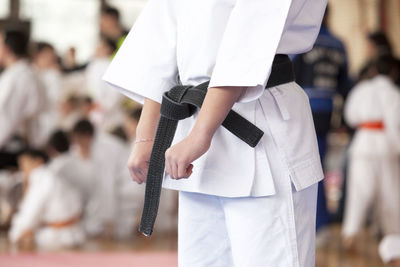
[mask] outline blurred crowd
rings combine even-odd
[[[77,64],[73,47],[62,57],[58,55],[51,43],[30,41],[26,33],[17,28],[9,27],[0,31],[0,63],[2,71],[0,77],[0,227],[8,232],[8,237],[13,247],[20,248],[36,247],[50,250],[74,247],[84,244],[85,240],[92,238],[103,238],[119,240],[129,239],[135,236],[144,193],[144,185],[139,185],[131,181],[129,171],[126,166],[131,146],[135,139],[136,128],[141,112],[141,107],[127,99],[103,82],[101,78],[116,51],[123,41],[127,33],[120,23],[118,10],[107,5],[101,11],[99,41],[90,61],[85,64]],[[164,196],[165,202],[161,207],[158,233],[176,232],[176,192],[166,192]]]
[[[126,164],[140,115],[140,106],[128,100],[100,79],[128,32],[120,24],[118,10],[105,6],[101,12],[99,42],[89,63],[81,65],[75,63],[75,50],[71,48],[64,57],[60,57],[52,45],[44,42],[31,43],[25,33],[15,29],[4,29],[0,35],[0,64],[3,69],[0,76],[0,226],[9,232],[10,243],[18,247],[35,245],[42,248],[51,249],[79,246],[88,238],[103,237],[118,239],[133,238],[144,194],[144,187],[131,182]],[[344,180],[339,208],[334,213],[328,209],[325,182],[319,183],[317,231],[321,232],[333,223],[342,222],[343,246],[349,250],[355,250],[359,241],[358,236],[367,225],[373,225],[375,236],[381,241],[380,252],[383,261],[392,264],[400,264],[400,191],[400,61],[395,57],[390,42],[383,32],[375,32],[366,36],[369,46],[368,59],[356,78],[350,78],[345,45],[329,30],[327,10],[321,30],[314,47],[310,52],[292,57],[297,81],[309,97],[317,134],[321,160],[325,164],[329,146],[329,135],[339,133],[352,137],[343,163]],[[176,192],[165,191],[157,226],[159,233],[176,232]]]
[[[356,251],[361,242],[360,235],[367,225],[374,229],[373,233],[381,242],[380,253],[383,260],[388,263],[400,264],[400,119],[400,61],[395,57],[389,40],[383,32],[375,32],[367,35],[368,51],[366,63],[355,79],[350,78],[348,71],[348,62],[345,46],[330,30],[328,24],[329,10],[327,8],[320,32],[313,49],[310,52],[293,57],[297,83],[302,86],[309,97],[316,130],[321,160],[326,171],[327,168],[328,138],[334,134],[350,138],[342,166],[343,179],[340,202],[335,212],[328,210],[326,191],[326,179],[319,183],[317,210],[317,237],[325,237],[324,242],[329,242],[329,236],[322,234],[332,222],[342,222],[342,243],[344,248],[350,251]]]

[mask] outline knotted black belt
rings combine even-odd
[[[178,121],[192,116],[202,104],[207,92],[209,81],[196,86],[189,86],[179,85],[174,87],[163,95],[163,98],[160,112],[161,114],[151,154],[146,183],[145,199],[141,222],[139,231],[146,236],[152,235],[154,225],[158,210],[165,164],[165,152],[170,147],[174,137]],[[256,146],[263,135],[263,131],[237,113],[231,110],[222,124],[225,128],[252,147]],[[266,88],[273,87],[282,84],[294,81],[294,74],[291,61],[287,55],[276,55],[274,59],[269,79]]]

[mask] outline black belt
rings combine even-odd
[[[202,104],[207,92],[209,81],[196,86],[189,86],[179,85],[174,87],[163,95],[163,98],[160,112],[161,114],[152,150],[147,176],[144,206],[139,231],[146,236],[152,235],[154,225],[158,210],[165,164],[165,152],[170,147],[174,137],[178,121],[192,116]],[[237,113],[231,110],[221,125],[252,147],[256,146],[263,135],[263,131]],[[272,66],[271,73],[266,88],[267,88],[294,81],[294,74],[291,61],[287,55],[276,55]]]

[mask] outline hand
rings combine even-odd
[[[139,184],[140,184],[146,181],[147,173],[153,142],[142,142],[134,145],[133,149],[128,160],[128,166],[130,173],[132,179]]]
[[[165,170],[171,177],[175,179],[188,178],[192,173],[193,166],[191,163],[197,159],[205,153],[209,149],[211,142],[211,136],[204,134],[196,134],[192,132],[188,137],[168,149],[165,154]]]

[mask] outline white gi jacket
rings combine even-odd
[[[58,123],[59,115],[58,117],[59,108],[62,92],[62,76],[59,70],[53,69],[47,69],[43,70],[38,70],[37,72],[46,92],[46,102],[45,106],[46,110],[42,112],[39,118],[40,134],[41,134],[40,138],[39,143],[45,144],[53,131],[56,129]]]
[[[285,164],[289,170],[296,189],[300,190],[320,181],[323,177],[308,99],[298,86],[293,83],[276,87],[268,91],[264,90],[275,54],[293,54],[305,52],[311,49],[318,33],[326,4],[326,0],[288,0],[278,1],[256,0],[206,0],[202,1],[188,0],[150,0],[140,16],[105,74],[103,78],[130,98],[140,102],[147,98],[160,102],[163,93],[177,84],[178,73],[183,84],[196,85],[210,79],[210,86],[245,86],[247,90],[233,109],[262,129],[268,125],[272,132],[272,137],[284,153]],[[250,147],[221,126],[215,135],[209,151],[194,162],[194,170],[190,178],[177,181],[166,177],[164,181],[164,187],[175,189],[230,197],[271,195],[275,193],[273,179],[264,149],[269,149],[260,143],[255,149]],[[196,115],[179,123],[174,143],[187,136],[195,121]]]
[[[0,77],[0,148],[4,146],[14,134],[19,134],[26,135],[31,146],[41,146],[41,131],[39,128],[39,115],[46,103],[45,92],[39,81],[35,72],[27,60],[20,60],[5,70]]]
[[[374,121],[382,121],[384,124],[384,130],[380,131],[373,131],[366,129],[358,129],[354,137],[349,151],[354,155],[369,156],[395,156],[400,154],[400,97],[400,91],[392,81],[387,76],[379,75],[372,79],[362,82],[352,89],[347,99],[344,111],[345,119],[350,126],[356,128],[362,123]]]
[[[95,102],[100,105],[100,115],[101,115],[99,123],[101,128],[105,130],[111,130],[119,125],[123,124],[124,116],[123,112],[122,107],[123,96],[115,90],[110,90],[109,85],[101,79],[102,76],[106,70],[110,63],[110,58],[94,58],[89,64],[86,69],[85,75],[86,79],[86,86],[89,93],[93,98]]]
[[[71,186],[79,193],[81,201],[84,207],[90,198],[93,189],[93,185],[96,183],[93,166],[89,162],[82,160],[75,155],[71,153],[67,152],[60,155],[52,159],[48,167],[54,174],[62,179]]]
[[[82,205],[80,199],[79,194],[59,177],[55,176],[46,166],[41,166],[34,170],[29,177],[29,185],[20,207],[19,212],[13,217],[12,224],[9,235],[11,241],[16,242],[27,230],[35,230],[35,240],[39,246],[51,249],[72,246],[82,243],[84,239],[84,235],[79,223],[59,229],[50,227],[40,227],[49,223],[56,223],[66,221],[82,214]]]

